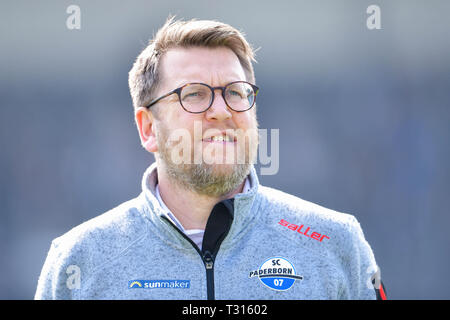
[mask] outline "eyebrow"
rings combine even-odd
[[[177,84],[178,85],[174,86],[174,89],[182,86],[189,83],[202,83],[207,84],[211,86],[213,86],[207,82],[199,80],[187,80],[183,79],[178,82],[176,82]],[[244,79],[243,80],[238,77],[235,78],[237,79],[232,80],[224,81],[223,85],[225,85],[235,81],[246,81],[248,80]]]

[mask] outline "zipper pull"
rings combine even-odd
[[[212,254],[208,251],[206,251],[203,257],[204,262],[206,269],[212,269],[214,265],[214,261],[212,257]]]

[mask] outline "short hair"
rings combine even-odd
[[[247,81],[254,83],[255,79],[252,61],[256,62],[254,50],[244,37],[243,33],[231,26],[227,24],[211,20],[198,20],[194,19],[187,21],[178,20],[174,22],[174,16],[170,16],[164,25],[149,42],[148,46],[140,53],[129,73],[129,87],[134,109],[148,105],[152,99],[156,98],[154,95],[161,79],[159,67],[160,60],[164,53],[172,48],[179,47],[185,48],[194,47],[207,47],[211,48],[224,47],[231,49],[237,56],[244,71]]]

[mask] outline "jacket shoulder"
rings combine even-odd
[[[77,290],[67,290],[66,280],[71,272],[78,270],[84,275],[91,274],[98,268],[119,257],[124,250],[143,238],[146,223],[139,202],[136,198],[120,205],[100,215],[82,223],[59,237],[53,240],[38,281],[38,286],[35,297],[37,299],[66,299],[76,298]]]
[[[336,269],[342,273],[346,284],[342,290],[342,296],[352,299],[375,299],[375,292],[368,280],[377,269],[373,251],[365,238],[361,227],[358,221],[353,215],[336,211],[272,188],[262,187],[260,192],[264,210],[265,226],[277,235],[288,238],[290,243],[307,248],[313,253],[323,256],[328,263],[332,263]]]
[[[355,217],[350,214],[336,211],[279,190],[273,188],[262,186],[260,189],[260,193],[264,204],[263,206],[270,216],[292,222],[297,221],[301,221],[311,223],[325,227],[327,229],[348,229],[353,227],[358,223]]]
[[[96,248],[107,248],[109,244],[113,244],[118,242],[124,244],[131,242],[143,232],[142,224],[143,217],[139,203],[134,199],[123,203],[116,207],[102,214],[82,223],[54,240],[55,246],[60,249],[82,246],[96,246]]]

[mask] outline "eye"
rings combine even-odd
[[[233,90],[229,90],[228,92],[228,96],[229,95],[233,97],[236,97],[243,98],[243,93],[239,91]]]
[[[198,91],[194,91],[186,93],[183,95],[183,99],[201,98],[205,97],[206,93],[202,90]]]

